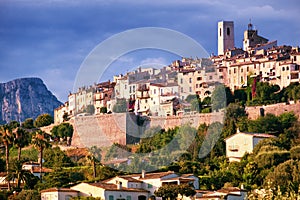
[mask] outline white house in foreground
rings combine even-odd
[[[258,143],[260,141],[267,138],[275,138],[275,136],[267,134],[259,133],[255,133],[241,132],[237,129],[237,133],[233,135],[228,137],[225,139],[226,145],[226,155],[229,159],[230,162],[235,161],[240,161],[246,152],[251,154],[254,148]]]
[[[154,192],[160,187],[165,184],[175,184],[177,185],[185,183],[193,184],[196,190],[199,187],[198,182],[198,178],[191,174],[179,175],[172,171],[155,173],[147,173],[144,171],[140,174],[127,175],[121,176],[117,176],[107,180],[97,183],[81,183],[74,186],[69,189],[67,188],[51,188],[46,190],[42,190],[41,193],[42,200],[67,200],[72,197],[81,196],[86,196],[99,197],[106,200],[144,200],[153,199],[160,200],[161,198],[154,196]],[[191,199],[186,197],[183,199]]]

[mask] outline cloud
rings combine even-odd
[[[156,0],[152,1],[144,0],[137,1],[125,0],[115,0],[111,1],[97,0],[92,1],[78,0],[71,1],[67,0],[0,0],[1,7],[0,12],[0,80],[7,80],[18,77],[36,75],[42,77],[51,90],[58,95],[61,100],[65,98],[74,80],[79,67],[91,50],[101,42],[115,34],[129,29],[149,26],[169,28],[183,33],[191,37],[201,44],[209,52],[216,52],[217,43],[216,38],[216,28],[218,20],[235,20],[235,34],[237,46],[241,46],[242,36],[250,18],[252,18],[253,24],[258,27],[259,33],[267,38],[276,39],[281,43],[294,46],[300,44],[300,25],[298,21],[300,13],[298,0],[282,1],[264,0],[240,1],[230,0],[226,1],[220,0]],[[105,79],[109,79],[117,73],[125,73],[129,70],[143,64],[156,63],[168,64],[177,57],[164,54],[160,52],[154,54],[148,51],[137,53],[123,55],[107,69]]]
[[[147,67],[162,68],[162,67],[170,64],[170,62],[169,62],[163,57],[159,57],[155,58],[147,58],[141,61],[139,66],[143,67]]]

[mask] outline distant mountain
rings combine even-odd
[[[21,78],[5,83],[0,83],[0,123],[4,123],[8,122],[12,120],[23,121],[27,118],[31,118],[35,119],[39,115],[43,113],[48,113],[52,115],[55,108],[62,104],[47,88],[41,79],[37,78]]]

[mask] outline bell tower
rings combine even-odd
[[[218,55],[224,55],[224,52],[228,49],[233,49],[234,47],[234,25],[233,21],[222,21],[218,22]]]

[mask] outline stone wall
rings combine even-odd
[[[249,119],[256,119],[260,116],[260,112],[261,107],[264,111],[264,114],[270,113],[275,115],[279,115],[286,112],[293,112],[298,116],[298,120],[300,120],[300,103],[292,104],[281,103],[277,104],[264,106],[260,106],[246,107],[246,111],[248,114]]]
[[[72,140],[72,146],[82,147],[85,146],[91,147],[92,146],[109,146],[116,142],[120,144],[126,144],[126,114],[113,114],[109,115],[105,115],[87,116],[76,117],[71,120],[74,128],[74,132]]]
[[[115,114],[90,116],[82,116],[71,119],[70,122],[74,128],[74,134],[72,140],[72,146],[83,147],[87,146],[89,147],[94,145],[103,147],[112,145],[113,143],[126,144],[138,142],[141,135],[149,128],[159,126],[165,129],[173,128],[180,125],[189,124],[193,127],[198,128],[199,125],[203,123],[210,124],[217,121],[222,122],[224,117],[224,113],[220,113],[194,114],[179,116],[140,118],[130,113],[113,113]],[[285,112],[289,112],[294,111],[300,120],[300,103],[287,105],[284,103],[272,105],[264,106],[245,107],[250,119],[256,119],[260,116],[261,108],[263,108],[265,114],[270,113],[277,115],[279,115]],[[43,128],[49,133],[52,127],[49,126],[49,127]]]
[[[194,114],[190,115],[165,117],[138,118],[138,117],[128,113],[121,113],[117,114],[89,116],[76,117],[69,122],[74,125],[74,132],[72,140],[72,146],[82,147],[85,146],[89,146],[89,147],[94,145],[103,147],[112,145],[114,143],[125,144],[138,142],[139,138],[143,134],[145,130],[152,127],[159,126],[165,129],[173,128],[187,123],[196,128],[203,123],[209,124],[216,121],[222,122],[224,115],[223,113]]]

